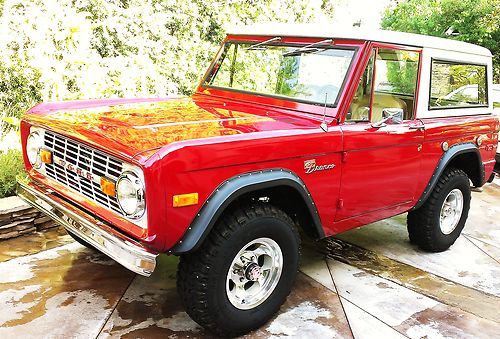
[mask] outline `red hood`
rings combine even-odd
[[[193,98],[138,99],[124,99],[64,102],[39,104],[27,112],[24,120],[89,143],[118,155],[129,157],[165,146],[174,142],[269,131],[313,128],[318,126],[317,122],[302,116],[272,112],[262,107],[225,102],[204,96]]]

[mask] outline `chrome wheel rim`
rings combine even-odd
[[[462,192],[458,189],[453,189],[446,197],[441,208],[440,215],[440,228],[442,233],[446,235],[453,232],[457,226],[461,218],[463,209],[463,203],[464,201]]]
[[[258,238],[246,244],[238,253],[234,258],[227,273],[226,284],[226,293],[228,298],[232,305],[239,309],[245,310],[253,308],[261,304],[269,297],[276,287],[279,281],[282,272],[283,262],[283,257],[282,252],[278,244],[273,240],[269,238]]]

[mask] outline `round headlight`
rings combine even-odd
[[[27,140],[26,149],[28,159],[31,165],[36,169],[40,168],[42,164],[40,157],[40,150],[43,146],[43,141],[41,135],[36,131],[30,133]]]
[[[127,217],[134,219],[138,219],[144,214],[145,208],[144,187],[142,182],[136,174],[132,172],[124,172],[118,179],[116,185],[116,196],[121,209]]]

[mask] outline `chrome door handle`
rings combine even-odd
[[[425,125],[409,125],[409,127],[408,125],[409,129],[414,129],[422,131],[425,130]]]

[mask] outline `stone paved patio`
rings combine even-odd
[[[278,314],[266,325],[245,338],[289,337],[294,338],[440,338],[449,337],[472,338],[499,338],[500,328],[500,201],[500,178],[486,186],[482,193],[473,192],[472,208],[464,233],[450,250],[437,254],[423,253],[408,242],[404,215],[378,222],[317,243],[305,242],[303,250],[301,270],[292,293]],[[188,317],[180,305],[175,286],[176,257],[161,256],[156,272],[149,279],[134,275],[103,255],[76,244],[62,229],[56,228],[48,231],[0,242],[0,338],[201,338],[210,336]]]

